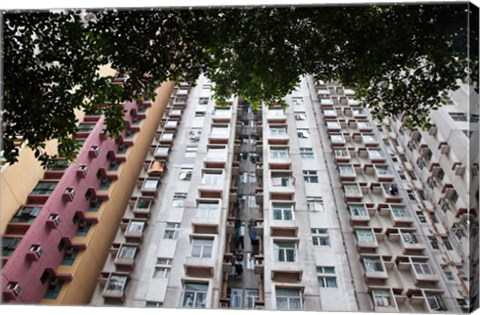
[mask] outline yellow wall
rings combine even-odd
[[[60,266],[57,272],[72,272],[73,280],[63,288],[61,294],[53,303],[57,304],[74,305],[88,304],[94,292],[99,274],[102,270],[110,248],[115,236],[133,190],[150,146],[166,107],[174,86],[174,82],[167,82],[157,89],[157,97],[151,107],[147,111],[147,117],[141,123],[141,130],[134,135],[134,146],[127,151],[127,161],[123,163],[118,172],[118,180],[112,183],[109,199],[103,203],[98,216],[99,220],[98,224],[93,225],[85,238],[78,239],[86,242],[87,249],[78,255],[73,266]],[[44,300],[45,304],[51,301]]]
[[[1,182],[0,187],[1,195],[1,233],[4,234],[7,226],[11,219],[15,214],[19,207],[26,202],[28,196],[40,179],[42,179],[45,171],[35,157],[31,149],[25,147],[19,151],[18,162],[4,165],[1,169]],[[57,153],[57,141],[47,142],[45,151],[51,155]]]

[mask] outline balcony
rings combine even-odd
[[[40,206],[28,205],[20,207],[20,208],[15,215],[11,220],[8,225],[6,234],[24,234],[35,220],[42,208]]]
[[[171,148],[170,146],[166,145],[160,145],[158,146],[152,146],[150,152],[154,157],[157,160],[164,162],[168,161],[169,155]]]
[[[161,145],[165,145],[169,146],[173,145],[175,137],[175,132],[167,131],[157,131],[157,136],[156,134],[157,139]]]
[[[162,126],[165,130],[169,131],[173,131],[173,132],[178,128],[179,122],[177,119],[170,118],[162,122],[163,125]]]
[[[370,222],[370,217],[369,213],[366,208],[363,204],[349,204],[348,207],[350,214],[350,222],[352,226],[368,226]]]
[[[391,182],[394,180],[394,176],[393,175],[390,171],[387,165],[380,165],[376,164],[378,165],[374,165],[375,175],[378,182]]]
[[[133,209],[133,211],[135,218],[147,218],[147,220],[150,216],[155,199],[150,197],[139,197],[135,202]]]
[[[143,239],[143,237],[147,223],[147,219],[129,219],[123,218],[121,221],[120,226],[123,231],[124,229],[124,236],[127,242],[136,243],[141,243]]]
[[[158,190],[161,182],[159,178],[150,178],[152,177],[146,178],[142,178],[140,177],[137,182],[137,186],[140,190],[143,195],[148,196],[156,196]]]
[[[353,183],[351,184],[342,184],[342,185],[344,192],[344,197],[346,202],[353,201],[353,202],[357,201],[357,202],[361,201],[363,197],[363,193],[358,184],[357,183]]]
[[[102,295],[104,299],[105,303],[119,303],[117,302],[123,303],[125,299],[126,295],[126,287],[128,282],[130,278],[130,274],[125,272],[120,272],[110,273],[102,272],[98,282],[103,283],[105,286]]]
[[[146,160],[144,164],[144,169],[148,174],[148,176],[156,178],[163,178],[163,177],[167,170],[166,163],[159,160],[155,160],[151,161],[150,160]]]
[[[295,191],[295,178],[293,177],[291,172],[284,172],[272,171],[271,174],[271,179],[269,187],[269,191],[273,192],[292,193]]]
[[[274,109],[269,109],[267,112],[267,119],[268,123],[286,123],[286,118],[287,118],[284,110],[279,108],[272,108]]]
[[[381,193],[383,194],[385,202],[390,203],[398,203],[402,202],[403,199],[400,194],[397,185],[393,183],[382,183],[381,186]]]
[[[340,181],[343,183],[344,182],[350,182],[355,180],[357,176],[356,172],[353,166],[349,164],[337,164],[337,168],[339,172],[340,177]]]
[[[393,222],[395,227],[408,227],[412,225],[414,221],[413,217],[407,212],[407,210],[403,204],[391,204],[389,205],[390,209],[390,212],[389,210],[390,217]]]
[[[368,283],[370,281],[376,282],[380,281],[384,281],[388,278],[388,274],[385,265],[381,256],[362,255],[361,258],[365,271],[365,277]]]
[[[118,270],[127,269],[132,270],[135,266],[135,260],[138,250],[138,245],[134,244],[129,244],[123,243],[125,244],[120,244],[118,248],[115,248],[115,245],[111,250],[111,254],[115,253],[114,263]]]
[[[322,111],[324,118],[325,121],[330,120],[336,119],[338,115],[336,110],[332,108],[329,109],[325,108],[327,109],[323,109]],[[333,106],[333,103],[332,104]]]
[[[425,249],[425,246],[420,242],[419,238],[416,233],[416,230],[407,230],[401,229],[400,232],[400,238],[401,242],[400,243],[402,250],[402,252],[406,255],[418,255],[422,254]]]
[[[428,262],[429,258],[425,257],[397,256],[395,261],[399,270],[410,271],[415,281],[415,286],[425,286],[434,285],[439,282],[439,275],[435,274]]]

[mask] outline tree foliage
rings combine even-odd
[[[74,109],[95,110],[97,104],[106,104],[104,111],[109,132],[114,136],[124,129],[122,102],[138,98],[145,93],[151,97],[157,83],[167,80],[184,81],[193,84],[202,72],[215,84],[214,90],[219,104],[232,94],[241,95],[255,106],[265,103],[281,102],[306,73],[318,80],[329,81],[334,80],[356,90],[358,98],[377,118],[404,115],[407,127],[429,127],[428,113],[446,103],[448,90],[456,90],[460,81],[469,82],[478,92],[478,33],[470,35],[468,21],[478,20],[478,11],[474,11],[465,3],[444,5],[380,5],[333,7],[255,7],[203,9],[99,10],[51,12],[8,12],[3,15],[4,107],[2,114],[4,156],[10,162],[14,162],[18,153],[14,146],[15,137],[22,136],[44,164],[52,159],[43,150],[46,139],[59,139],[60,154],[70,159],[75,157],[76,143],[72,135],[77,131]],[[128,74],[129,78],[123,86],[112,84],[113,77],[100,77],[97,71],[104,64],[109,64],[120,73]]]

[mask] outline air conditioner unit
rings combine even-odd
[[[97,146],[92,146],[89,151],[89,156],[94,157],[98,157],[100,153],[99,147]]]
[[[20,285],[16,282],[9,282],[7,286],[7,289],[10,290],[17,296],[20,294],[22,289],[21,289]]]
[[[43,253],[43,250],[41,246],[39,245],[32,245],[29,250],[30,252],[34,253],[39,257],[41,257]]]
[[[63,195],[65,200],[69,201],[73,201],[76,195],[76,193],[74,189],[70,187],[66,189]]]
[[[88,171],[89,171],[86,165],[80,165],[78,170],[77,172],[80,176],[84,178],[88,175]]]
[[[59,225],[61,221],[60,216],[59,218],[58,214],[52,214],[48,217],[48,221],[46,222],[52,222],[55,227]]]

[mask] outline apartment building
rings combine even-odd
[[[61,169],[37,174],[22,203],[13,208],[4,229],[3,296],[6,302],[25,303],[88,304],[94,306],[197,308],[387,312],[466,312],[469,308],[469,297],[478,293],[478,251],[473,251],[469,237],[478,238],[475,210],[478,206],[477,150],[464,150],[473,141],[478,142],[478,108],[467,108],[469,92],[463,89],[454,94],[450,103],[431,115],[435,127],[426,131],[401,129],[401,120],[375,121],[355,98],[355,92],[336,83],[315,82],[311,76],[304,77],[294,91],[285,97],[287,108],[277,105],[254,108],[240,97],[232,97],[225,107],[218,106],[212,98],[212,83],[202,75],[193,87],[183,83],[162,88],[155,105],[130,103],[126,104],[131,133],[124,134],[116,144],[103,134],[102,116],[86,116],[81,126],[85,143],[76,165],[63,165]],[[39,280],[28,287],[26,278]],[[49,193],[36,198],[36,191]],[[58,225],[51,214],[59,215]]]
[[[351,264],[357,298],[362,311],[397,312],[465,312],[469,310],[468,257],[469,219],[467,215],[469,204],[469,186],[468,143],[469,134],[455,128],[451,121],[440,121],[447,116],[457,117],[448,106],[431,115],[436,127],[423,133],[419,131],[407,132],[400,127],[400,121],[385,121],[381,123],[373,121],[367,110],[360,108],[354,98],[354,91],[330,84],[316,85],[320,105],[315,107],[318,112],[319,124],[326,128],[324,151],[331,157],[331,165],[335,164],[338,182],[334,181],[343,191],[336,194],[346,245],[347,252],[361,264]],[[437,196],[429,196],[432,192],[427,190],[433,172],[435,177],[444,179],[444,183],[438,184]],[[417,163],[415,154],[428,153],[430,164]],[[457,99],[463,106],[468,106],[468,99]],[[441,167],[446,169],[442,175]],[[420,164],[421,168],[413,169]]]
[[[154,101],[130,102],[123,105],[128,129],[115,141],[109,138],[105,132],[104,117],[101,113],[102,105],[98,106],[98,111],[89,113],[78,113],[77,118],[80,122],[76,138],[83,145],[74,163],[59,158],[54,165],[44,170],[34,158],[32,152],[26,147],[22,148],[18,162],[12,165],[4,164],[1,169],[2,185],[2,250],[1,257],[2,301],[6,303],[27,304],[88,304],[95,288],[97,276],[100,272],[129,196],[136,182],[131,179],[136,178],[149,145],[165,108],[174,83],[166,83],[157,89],[158,95]],[[56,152],[56,144],[53,140],[47,147],[51,154]],[[118,77],[116,83],[121,84],[125,78]]]

